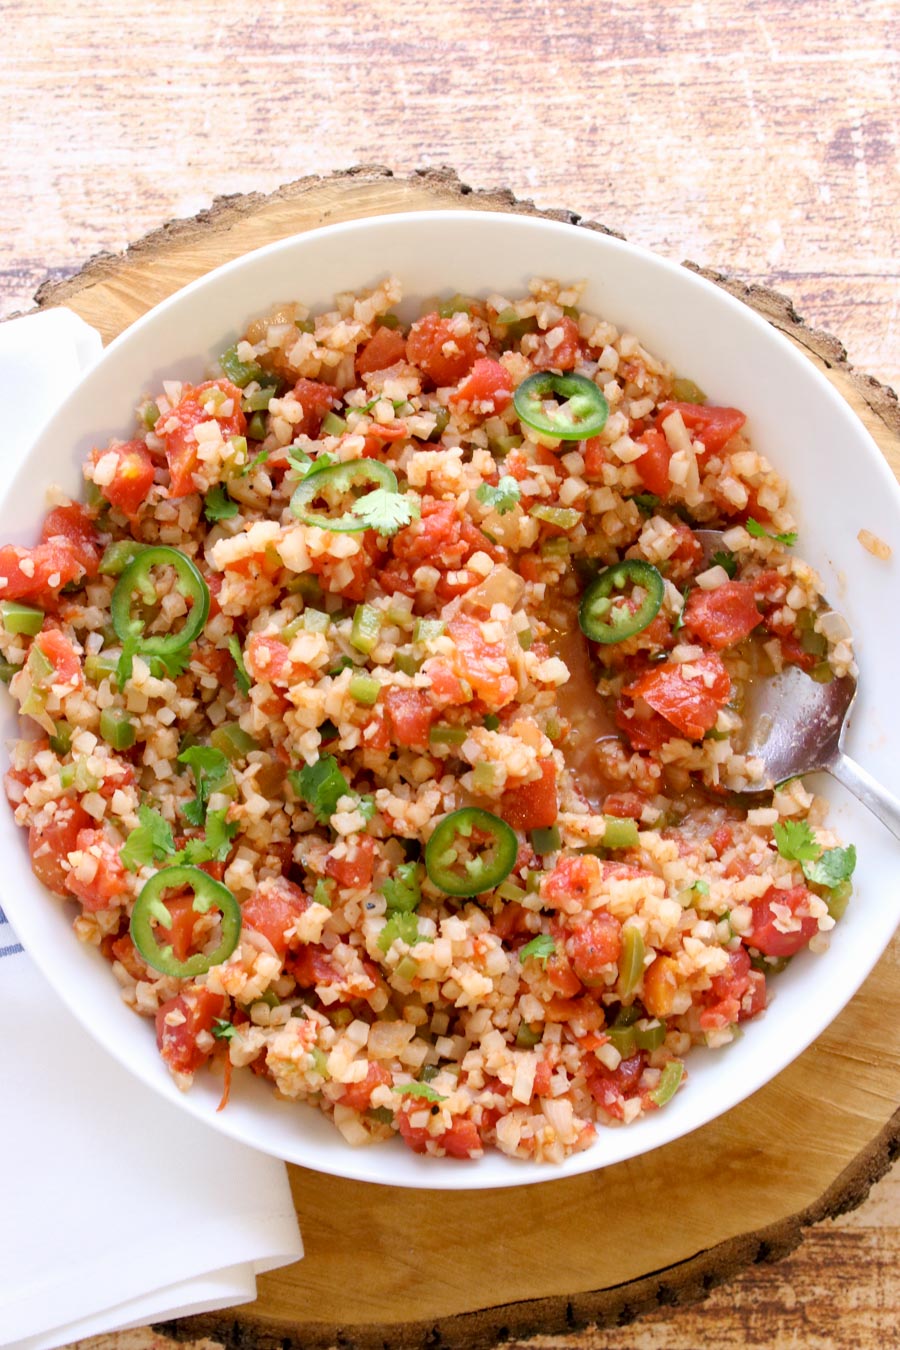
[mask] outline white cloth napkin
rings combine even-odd
[[[92,1042],[29,960],[0,909],[0,1346],[21,1350],[51,1350],[87,1336],[253,1301],[258,1273],[299,1260],[304,1252],[283,1164],[232,1141],[159,1098]],[[7,419],[0,454],[13,458],[23,454],[42,424],[101,349],[100,336],[69,311],[59,309],[0,324],[0,367],[7,387],[17,390],[16,417]]]

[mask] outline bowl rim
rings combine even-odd
[[[448,1174],[446,1160],[427,1159],[422,1169],[411,1169],[399,1179],[373,1175],[375,1169],[359,1163],[380,1150],[346,1147],[346,1167],[308,1157],[285,1159],[324,1173],[371,1184],[440,1190],[492,1190],[572,1178],[654,1152],[710,1124],[763,1087],[807,1049],[855,995],[885,949],[879,946],[856,972],[853,983],[843,991],[840,1006],[825,1017],[811,1017],[803,1033],[788,1039],[789,1047],[763,1079],[726,1094],[700,1122],[673,1114],[664,1140],[640,1147],[640,1121],[628,1128],[637,1145],[623,1157],[605,1159],[599,1141],[583,1152],[570,1156],[563,1174],[550,1164],[504,1159],[510,1168],[486,1181],[478,1180],[478,1161]],[[68,409],[86,381],[112,363],[121,349],[141,340],[143,333],[171,311],[195,299],[261,259],[277,257],[327,236],[362,236],[374,226],[388,226],[400,230],[454,222],[465,230],[494,229],[504,224],[541,236],[569,237],[579,224],[514,212],[447,208],[382,214],[327,224],[265,244],[211,269],[154,305],[114,338],[36,436],[0,498],[4,501],[44,440],[64,432]],[[871,434],[839,392],[807,357],[772,323],[712,280],[643,246],[581,226],[583,237],[602,254],[627,254],[679,279],[688,289],[702,290],[779,348],[786,360],[812,377],[823,400],[858,444],[866,443],[870,466],[881,476],[881,486],[900,522],[900,486]],[[132,1062],[114,1032],[92,1022],[65,980],[58,980],[48,953],[30,947],[27,905],[2,900],[30,956],[83,1027],[137,1079],[228,1136],[283,1159],[283,1149],[267,1149],[263,1140],[249,1140],[244,1130],[226,1116],[213,1113],[198,1093],[180,1094],[170,1080],[168,1089],[151,1072],[149,1064]]]

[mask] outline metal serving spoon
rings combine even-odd
[[[738,790],[754,792],[770,791],[779,781],[813,772],[826,771],[839,781],[895,835],[900,839],[900,801],[843,751],[847,723],[857,693],[857,679],[851,675],[836,677],[827,683],[819,683],[794,664],[779,674],[752,680],[743,711],[744,731],[739,744],[740,752],[757,757],[764,765],[764,778]],[[725,546],[722,531],[700,529],[694,533],[703,546],[706,560]]]

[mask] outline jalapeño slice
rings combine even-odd
[[[664,593],[664,583],[661,573],[651,564],[638,560],[626,560],[604,569],[588,587],[583,596],[579,611],[579,624],[584,634],[593,641],[607,645],[621,642],[643,631],[653,621],[661,606]],[[634,604],[635,591],[640,592],[640,599]]]
[[[514,831],[506,822],[489,812],[478,808],[463,808],[452,813],[438,824],[427,843],[424,856],[426,869],[431,882],[447,894],[458,897],[472,897],[495,888],[508,876],[516,861],[518,842]]]
[[[336,464],[317,470],[313,467],[295,489],[290,502],[292,512],[303,523],[336,532],[360,532],[370,527],[365,519],[353,511],[354,489],[361,489],[366,493],[379,488],[396,494],[399,490],[397,478],[389,467],[377,460],[361,459]],[[314,507],[320,499],[333,514],[328,514]]]
[[[143,958],[150,966],[166,975],[181,979],[190,979],[200,976],[226,960],[236,948],[241,930],[241,908],[230,890],[198,867],[185,865],[163,868],[147,881],[137,898],[131,916],[130,933],[135,946]],[[171,943],[161,945],[158,938],[172,928],[172,916],[161,897],[166,891],[190,889],[194,896],[192,908],[198,915],[207,913],[211,907],[218,909],[221,916],[221,941],[212,953],[195,953],[182,962],[175,957]],[[153,919],[159,927],[154,928]]]
[[[129,643],[143,654],[162,657],[170,656],[188,646],[202,631],[209,613],[210,597],[206,582],[193,562],[177,549],[161,545],[145,548],[124,568],[114,589],[111,601],[111,617],[114,630],[123,643]],[[170,566],[175,570],[177,590],[190,604],[190,610],[180,629],[174,633],[144,635],[145,620],[134,614],[132,607],[135,592],[146,606],[154,605],[158,598],[152,575],[152,568]]]
[[[591,380],[575,374],[555,374],[551,372],[538,372],[524,380],[516,389],[514,395],[514,406],[520,421],[535,430],[553,438],[565,440],[582,440],[598,435],[608,419],[609,407],[605,396]],[[553,397],[557,400],[557,407],[548,409],[544,404]]]

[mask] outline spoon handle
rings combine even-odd
[[[830,764],[826,766],[828,771],[878,818],[896,838],[900,839],[900,799],[886,789],[864,769],[844,753],[838,752]]]

